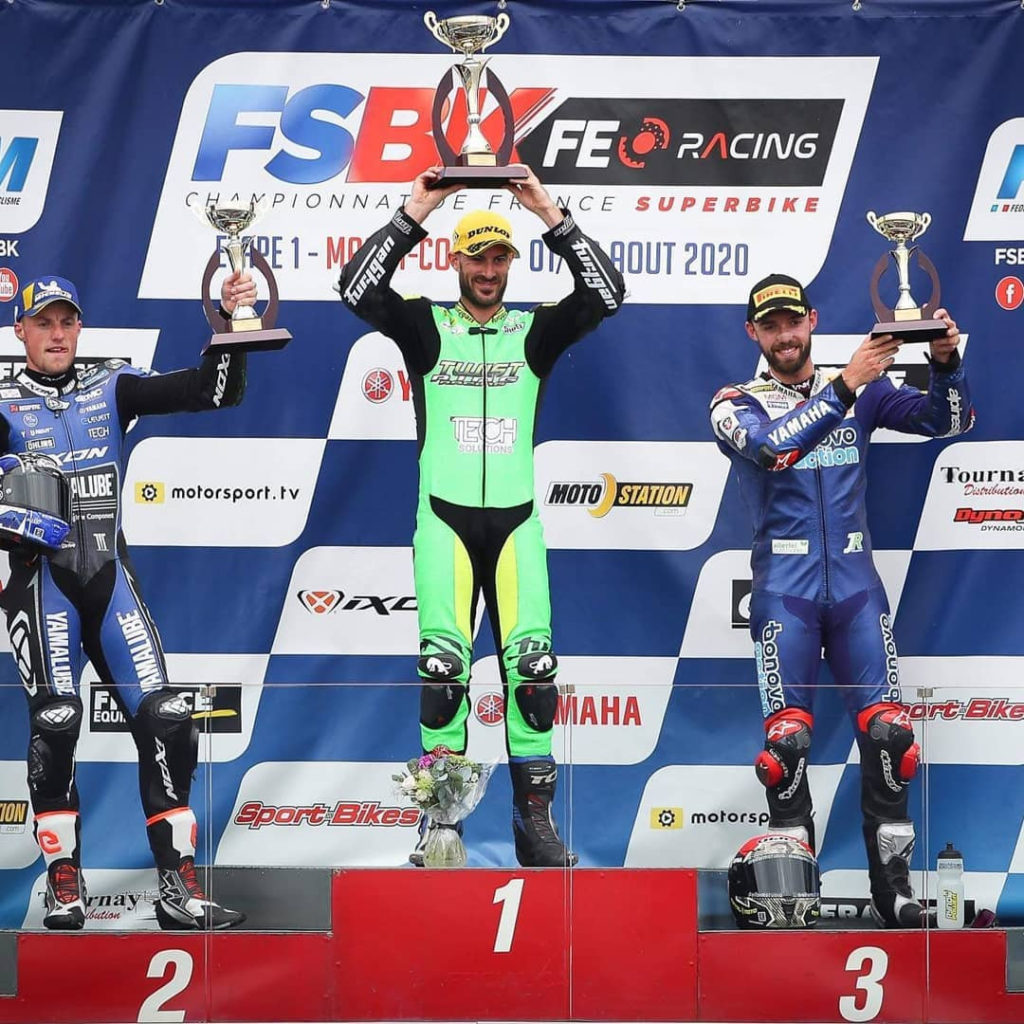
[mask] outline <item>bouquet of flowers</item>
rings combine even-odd
[[[443,746],[437,746],[430,752],[407,762],[403,773],[392,776],[400,796],[409,800],[423,811],[430,821],[424,853],[424,866],[465,866],[467,857],[458,826],[476,807],[483,795],[490,777],[495,767],[494,763],[480,764]]]

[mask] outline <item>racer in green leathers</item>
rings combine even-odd
[[[544,382],[561,352],[618,309],[623,297],[623,279],[603,251],[576,226],[572,216],[557,207],[534,174],[505,188],[548,226],[542,240],[571,270],[575,290],[557,304],[545,304],[528,311],[509,310],[502,304],[508,272],[517,254],[507,219],[490,210],[477,210],[461,218],[453,237],[452,262],[459,276],[461,298],[452,308],[422,298],[402,298],[389,285],[401,260],[427,235],[420,223],[459,185],[431,188],[441,170],[433,167],[417,177],[404,208],[365,242],[343,269],[338,287],[343,301],[351,310],[399,344],[411,382],[419,446],[420,487],[413,549],[420,636],[421,738],[424,751],[441,744],[461,753],[466,749],[474,613],[481,590],[489,613],[503,680],[507,745],[513,785],[513,825],[518,861],[525,866],[557,866],[576,862],[559,838],[550,813],[558,770],[551,755],[553,722],[557,705],[556,657],[552,650],[546,552],[534,499],[533,442],[536,417]]]

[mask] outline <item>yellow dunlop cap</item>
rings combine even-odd
[[[512,242],[512,231],[510,222],[503,215],[487,210],[477,210],[467,214],[458,222],[453,233],[451,251],[477,256],[493,245],[498,244],[505,245],[517,258],[520,254]]]

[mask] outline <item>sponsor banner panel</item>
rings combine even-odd
[[[205,654],[166,654],[169,677],[190,708],[199,734],[199,758],[201,762],[227,762],[241,756],[249,747],[260,701],[269,655]],[[136,762],[138,755],[126,721],[108,688],[101,685],[90,661],[83,670],[81,692],[85,717],[77,750],[78,761]]]
[[[634,301],[656,303],[743,302],[750,282],[771,271],[781,230],[787,233],[794,274],[809,282],[825,263],[877,66],[877,57],[617,57],[611,83],[606,57],[501,54],[502,66],[530,69],[511,91],[519,158],[532,165],[558,202],[574,210],[629,278]],[[195,284],[190,268],[211,249],[211,230],[185,211],[216,202],[259,200],[267,214],[253,229],[287,299],[325,300],[342,264],[402,203],[410,181],[437,158],[431,131],[431,109],[438,76],[451,66],[441,54],[236,53],[219,58],[198,72],[184,99],[139,290],[144,298],[193,298]],[[530,277],[514,279],[510,301],[554,300],[570,288],[568,270],[541,242],[542,225],[502,190],[446,199],[450,213],[482,206],[508,214]],[[404,260],[402,290],[431,295],[448,269],[448,238],[432,235]],[[494,97],[485,97],[482,128],[496,140],[501,128]],[[450,132],[465,124],[465,102],[460,89],[451,110]]]
[[[995,241],[1024,240],[1024,116],[1002,122],[992,132],[988,141],[963,237],[965,241]]]
[[[415,419],[410,382],[402,357],[395,343],[379,332],[361,336],[353,345],[346,362],[328,434],[328,440],[350,439],[415,440]]]
[[[764,791],[750,766],[668,765],[653,773],[647,782],[632,827],[624,864],[628,867],[660,867],[725,868],[745,840],[767,831],[768,821]],[[845,769],[845,765],[811,765],[807,772],[815,803],[815,821],[819,848],[824,841],[836,792]]]
[[[916,734],[921,744],[924,762],[932,764],[998,765],[1019,766],[1024,760],[1024,657],[906,657],[901,659],[902,688]],[[930,688],[933,696],[923,698],[920,693]]]
[[[0,761],[0,868],[7,869],[23,868],[33,863],[39,855],[39,849],[33,837],[33,813],[29,801],[29,795],[26,777],[26,765],[24,760],[12,761]]]
[[[936,457],[914,545],[915,550],[994,549],[1024,549],[1024,440],[961,442],[950,444]]]
[[[613,442],[549,441],[537,446],[535,475],[536,497],[548,548],[660,550],[687,550],[700,546],[711,535],[728,474],[729,462],[713,442]]]
[[[677,662],[675,658],[608,658],[559,656],[557,678],[559,694],[553,731],[552,755],[562,764],[637,764],[649,757],[657,745],[671,692]],[[497,658],[493,656],[475,662],[470,690],[469,750],[475,759],[505,761],[505,711]]]
[[[55,153],[64,111],[48,110],[0,110],[0,235],[20,234],[34,227],[43,212],[49,187]]]
[[[681,658],[753,658],[753,644],[749,630],[749,613],[751,589],[750,552],[745,550],[728,550],[715,553],[701,567],[680,651]],[[895,615],[898,608],[912,552],[896,550],[874,550],[873,557]]]
[[[920,345],[906,345],[901,348],[896,360],[886,372],[887,378],[898,388],[904,385],[914,387],[923,392],[927,392],[929,384],[929,367],[927,361],[927,347]],[[854,353],[864,340],[864,335],[825,335],[815,334],[813,338],[813,355],[815,367],[828,372],[839,373],[849,362]],[[879,428],[871,434],[872,443],[921,443],[930,439],[921,435],[909,434],[886,428]],[[760,375],[768,370],[767,361],[761,356],[758,361],[755,375]],[[963,357],[966,353],[969,336],[964,332],[961,336],[960,351]],[[894,305],[898,297],[897,293],[890,297]],[[847,413],[848,418],[853,416],[854,409]],[[883,294],[883,299],[889,299],[887,295]],[[888,279],[884,278],[882,288]]]
[[[155,912],[155,903],[159,895],[156,869],[102,869],[87,867],[86,929],[90,932],[103,930],[160,931]],[[44,899],[47,875],[43,870],[32,884],[31,897],[21,927],[25,929],[43,930]]]
[[[282,438],[191,438],[149,437],[132,450],[125,476],[123,499],[124,532],[129,544],[180,546],[192,546],[199,542],[210,547],[283,547],[298,538],[305,526],[326,441],[320,439]]]
[[[420,812],[396,795],[393,775],[403,771],[405,762],[263,762],[250,767],[242,780],[230,818],[219,841],[215,860],[216,864],[314,866],[396,866],[404,863],[415,842]]]
[[[418,655],[419,645],[417,606],[415,597],[411,546],[379,547],[314,547],[302,553],[292,571],[273,645],[272,654],[325,654]]]

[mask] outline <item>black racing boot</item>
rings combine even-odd
[[[245,914],[222,907],[207,897],[198,879],[194,859],[190,857],[183,857],[177,869],[158,868],[159,884],[159,898],[156,904],[156,916],[162,930],[220,930],[233,927],[245,921]]]
[[[84,926],[85,920],[86,890],[81,870],[68,858],[62,858],[50,864],[47,870],[47,886],[44,896],[45,912],[43,923],[48,930],[81,930]]]
[[[552,816],[552,804],[555,793],[558,769],[553,759],[539,757],[509,764],[513,791],[513,830],[518,863],[525,867],[563,867],[576,865],[579,856],[567,849],[560,838]]]
[[[915,898],[909,876],[911,858],[915,843],[914,825],[910,820],[863,825],[863,831],[868,858],[871,893],[870,914],[881,928],[919,928],[936,925],[935,911],[924,908]]]

